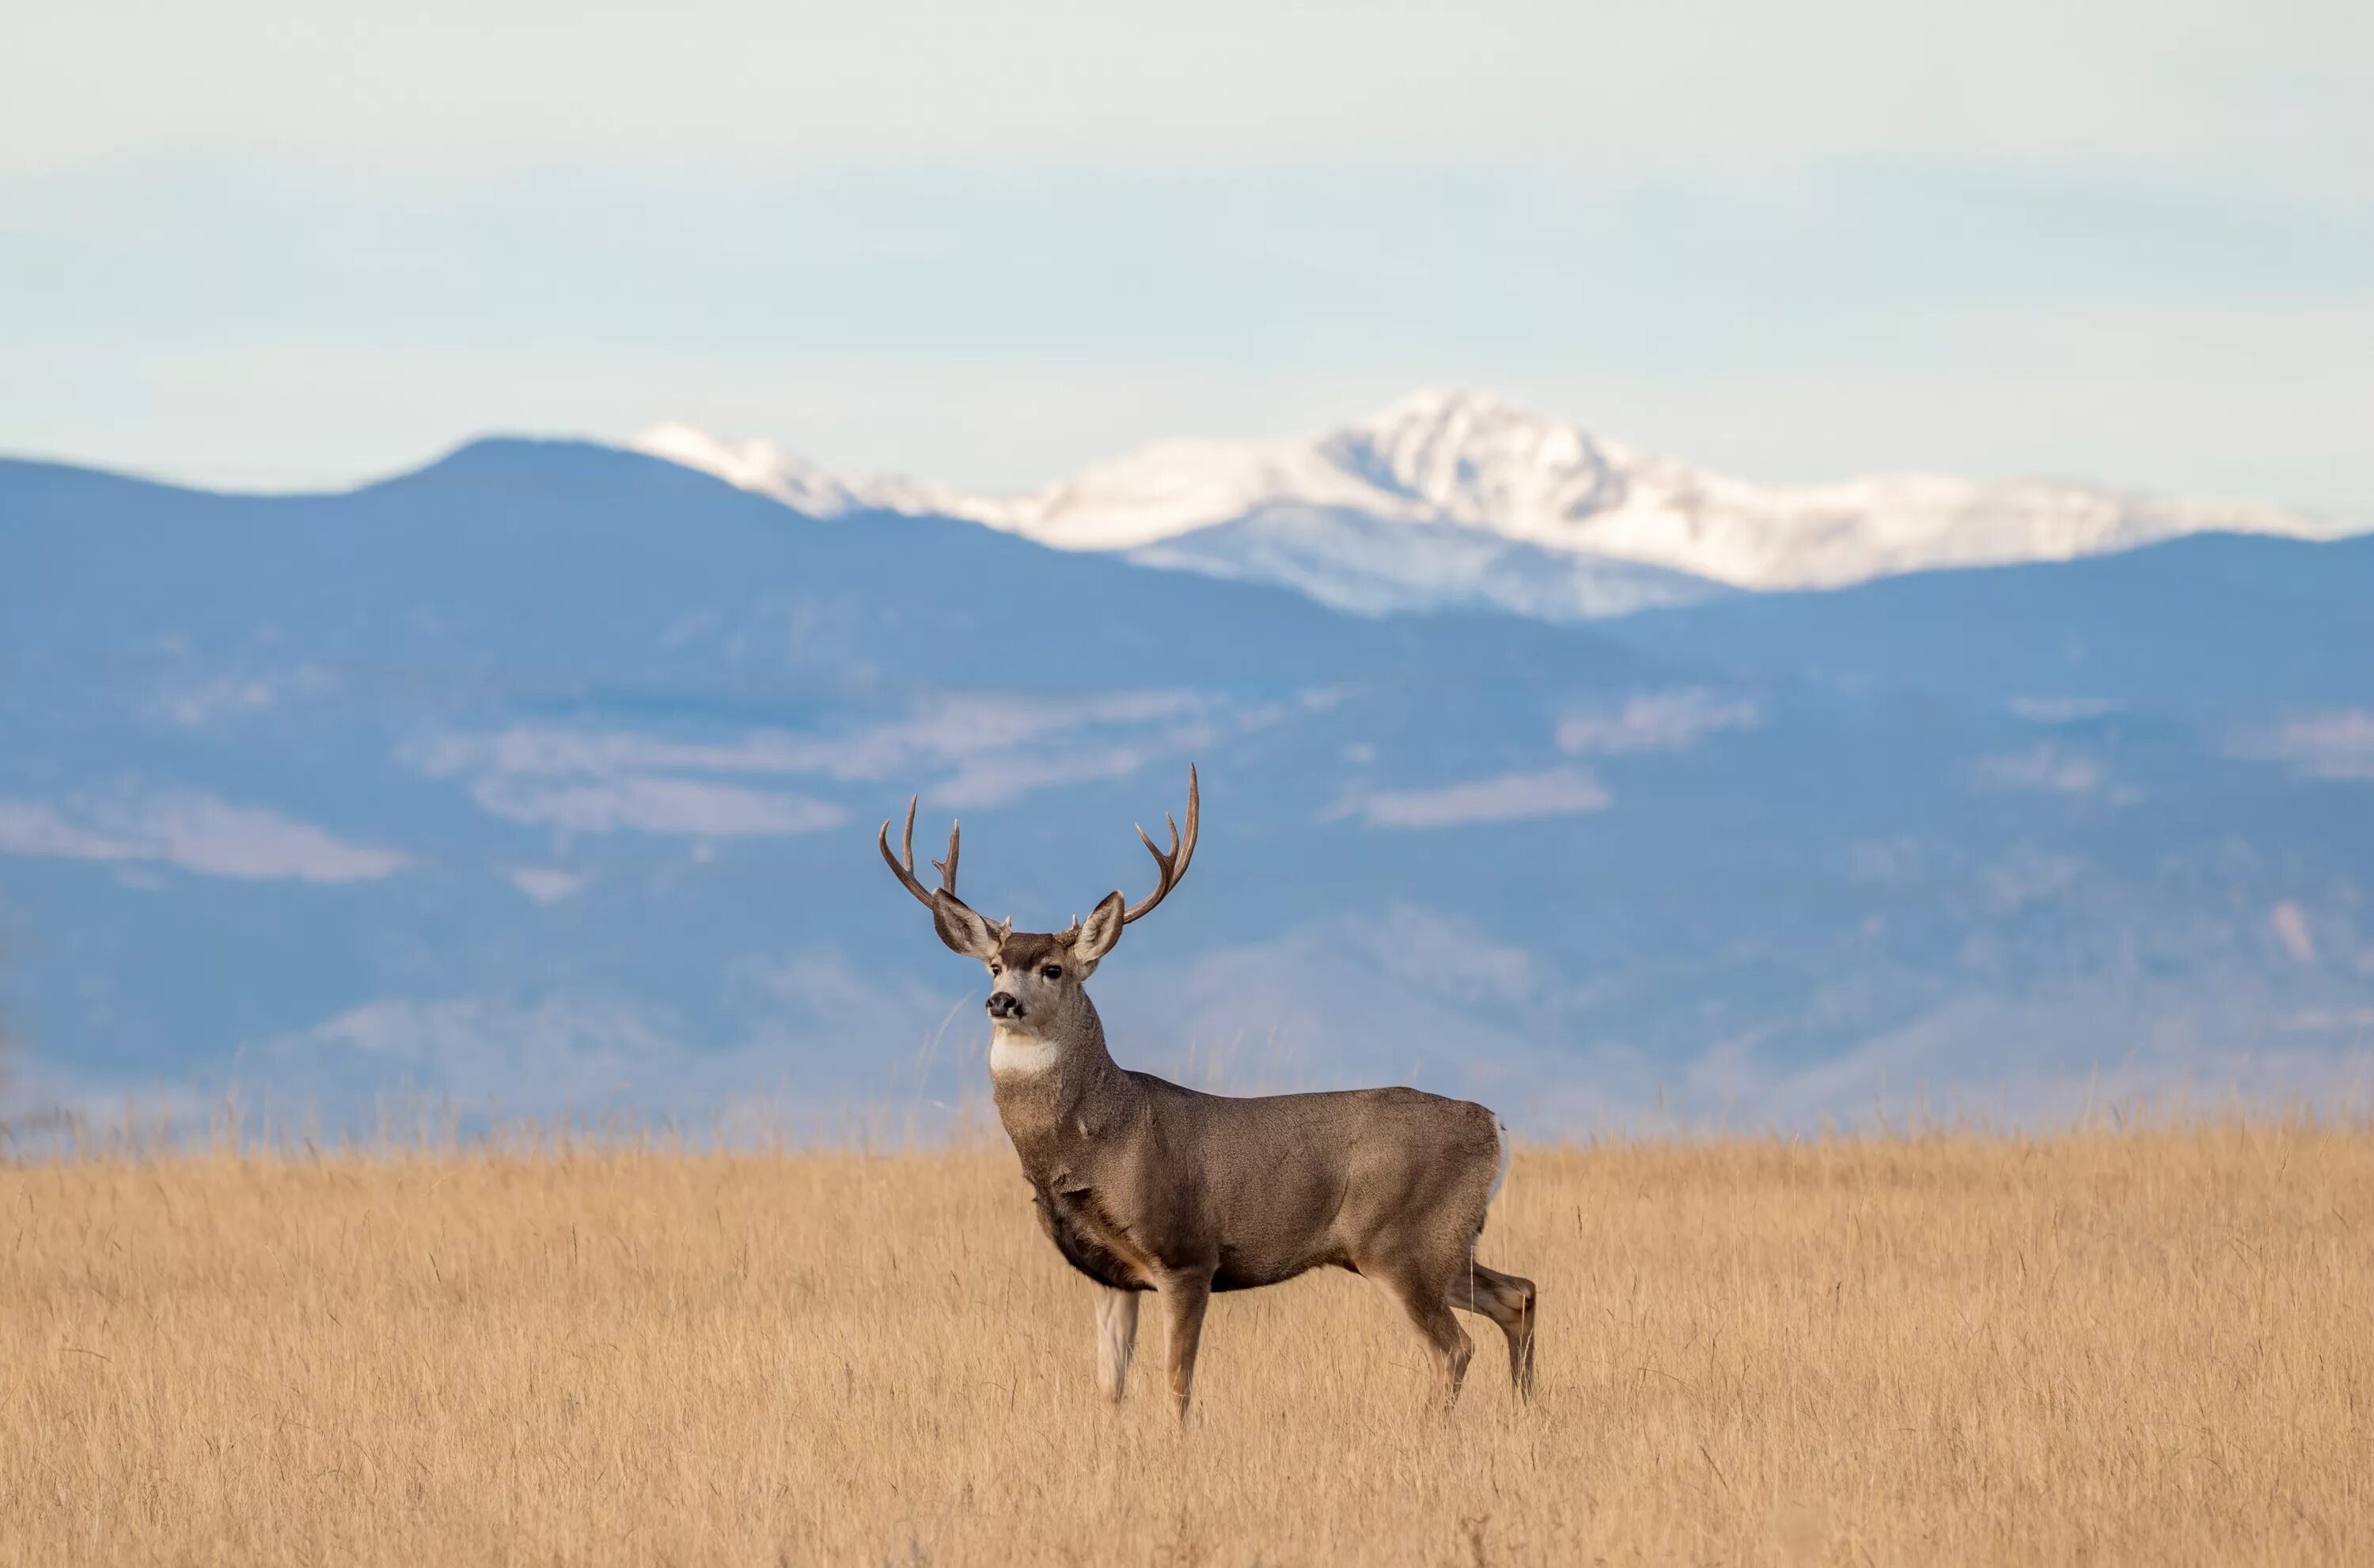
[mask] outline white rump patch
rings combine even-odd
[[[1487,1196],[1487,1208],[1502,1189],[1509,1173],[1512,1152],[1512,1141],[1504,1122],[1496,1117],[1495,1123],[1498,1155],[1496,1170]]]
[[[1055,1064],[1059,1051],[1052,1042],[996,1028],[993,1033],[990,1055],[990,1067],[993,1075],[1030,1075],[1047,1071]]]

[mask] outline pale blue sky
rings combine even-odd
[[[2270,499],[2374,519],[2374,9],[2356,5],[2025,0],[1957,9],[1829,0],[1789,6],[889,5],[829,9],[717,2],[650,12],[560,5],[233,4],[87,5],[11,18],[0,61],[0,449],[261,486],[339,481],[402,466],[490,428],[622,435],[664,416],[778,439],[823,460],[985,487],[1023,487],[1154,436],[1285,434],[1350,419],[1420,383],[1478,384],[1657,450],[1760,479],[1812,479],[1886,467],[2059,475]]]

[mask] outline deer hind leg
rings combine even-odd
[[[1436,1400],[1446,1410],[1456,1402],[1473,1352],[1473,1342],[1452,1315],[1450,1292],[1444,1289],[1438,1275],[1396,1271],[1379,1276],[1380,1282],[1393,1294],[1428,1345],[1436,1365]]]
[[[1182,1424],[1187,1416],[1202,1327],[1211,1291],[1210,1274],[1171,1273],[1160,1279],[1158,1289],[1166,1315],[1169,1389],[1174,1414]]]
[[[1502,1331],[1508,1342],[1512,1387],[1520,1401],[1530,1398],[1534,1387],[1536,1320],[1536,1289],[1532,1281],[1492,1270],[1473,1262],[1452,1287],[1451,1305],[1491,1318]]]
[[[1098,1385],[1107,1398],[1117,1402],[1122,1398],[1135,1344],[1139,1306],[1139,1293],[1099,1286],[1097,1305]]]

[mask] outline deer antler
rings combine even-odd
[[[1196,770],[1191,763],[1189,796],[1183,838],[1177,822],[1165,814],[1169,829],[1170,848],[1168,854],[1158,848],[1140,825],[1137,828],[1138,835],[1158,867],[1158,885],[1148,896],[1123,911],[1122,924],[1133,922],[1152,910],[1167,896],[1186,872],[1196,846],[1198,833],[1199,796]]]
[[[934,895],[922,884],[916,875],[912,840],[918,797],[911,797],[904,824],[900,854],[895,857],[887,842],[888,820],[883,823],[877,841],[883,859],[908,892],[927,907],[934,906]],[[956,894],[961,825],[952,819],[946,859],[931,862],[941,874],[941,889],[952,901],[962,903]]]

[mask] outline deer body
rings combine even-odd
[[[1498,1123],[1482,1106],[1399,1088],[1245,1098],[1209,1095],[1116,1066],[1094,1036],[1059,1067],[993,1074],[993,1098],[1051,1238],[1075,1269],[1111,1289],[1155,1290],[1164,1274],[1203,1269],[1217,1292],[1276,1283],[1322,1265],[1370,1272],[1404,1255],[1456,1254],[1463,1268],[1467,1246],[1480,1229],[1501,1157]],[[1439,1155],[1413,1171],[1402,1152],[1423,1141]]]
[[[1507,1163],[1508,1135],[1486,1107],[1401,1087],[1245,1098],[1206,1094],[1118,1065],[1109,1053],[1101,1023],[1082,985],[1130,920],[1166,895],[1193,852],[1197,810],[1193,776],[1185,845],[1174,831],[1158,894],[1133,910],[1115,893],[1065,933],[1018,933],[983,919],[954,896],[955,834],[940,892],[926,895],[912,879],[911,846],[901,880],[930,904],[943,941],[985,964],[993,978],[991,1064],[993,1101],[1031,1188],[1039,1222],[1062,1257],[1099,1285],[1099,1376],[1109,1397],[1121,1398],[1134,1341],[1138,1299],[1151,1291],[1165,1310],[1170,1401],[1184,1418],[1205,1305],[1212,1293],[1275,1284],[1318,1267],[1339,1267],[1374,1280],[1399,1303],[1433,1352],[1440,1398],[1454,1399],[1473,1350],[1451,1308],[1489,1316],[1508,1339],[1512,1382],[1521,1397],[1531,1390],[1535,1293],[1530,1281],[1481,1266],[1473,1252]]]

